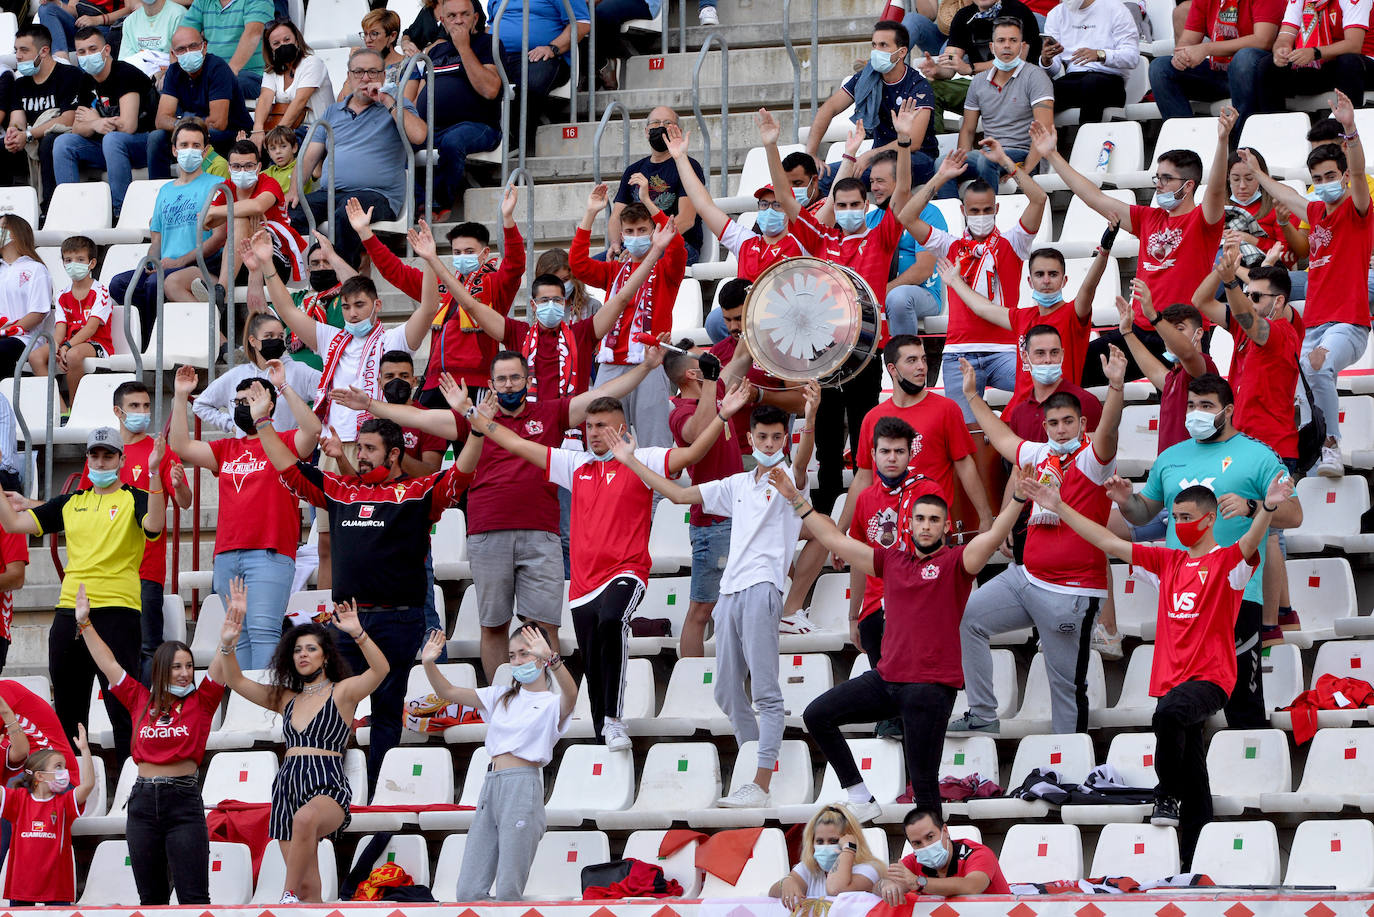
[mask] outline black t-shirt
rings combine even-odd
[[[636,173],[642,173],[648,181],[650,195],[657,207],[669,216],[676,216],[679,210],[678,199],[685,198],[686,194],[682,186],[676,161],[670,157],[662,163],[654,163],[649,156],[629,165],[622,175],[621,182],[614,201],[627,204],[638,200],[636,189],[629,182],[630,177]],[[691,228],[683,234],[684,242],[700,250],[703,243],[702,219],[698,216]],[[698,161],[688,158],[698,179],[704,184],[706,179]]]
[[[949,31],[949,45],[964,50],[972,64],[985,63],[993,59],[990,45],[995,18],[1008,17],[1019,19],[1023,25],[1023,40],[1029,44],[1027,59],[1033,63],[1037,62],[1041,53],[1042,40],[1038,23],[1032,10],[1018,0],[1001,0],[993,9],[992,14],[973,18],[979,12],[975,4],[961,9],[954,14]]]
[[[433,43],[447,38],[447,34],[443,26],[436,17],[432,8],[422,8],[410,25],[404,33],[419,49],[423,50]],[[488,47],[490,43],[488,35]]]
[[[434,65],[435,85],[435,127],[440,130],[461,122],[476,122],[498,127],[500,122],[499,105],[496,99],[486,99],[474,89],[468,79],[458,51],[450,41],[443,41],[429,52]],[[480,63],[486,65],[493,63],[490,34],[480,33],[471,37],[471,48]],[[422,89],[416,100],[417,110],[426,111],[427,87]]]
[[[0,128],[7,127],[11,114],[17,107],[14,85],[16,78],[14,71],[7,69],[0,73]]]
[[[28,123],[31,128],[43,112],[53,108],[63,112],[74,111],[82,94],[93,89],[94,83],[90,76],[76,67],[59,63],[54,66],[47,79],[41,84],[36,83],[34,77],[19,77],[14,84],[14,98],[10,111],[24,109]]]
[[[79,95],[79,105],[93,108],[99,117],[117,117],[120,113],[120,101],[126,95],[132,92],[139,95],[139,115],[137,125],[138,134],[154,130],[157,100],[152,81],[138,68],[126,61],[115,61],[107,78],[103,83],[92,79],[91,85],[83,89]]]

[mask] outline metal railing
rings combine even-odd
[[[27,480],[34,463],[34,436],[21,409],[21,381],[23,369],[28,363],[30,355],[39,341],[46,341],[48,346],[48,371],[45,378],[46,402],[44,440],[44,471],[42,477],[45,486],[44,499],[51,499],[53,495],[53,454],[54,420],[57,414],[57,359],[58,343],[55,339],[55,316],[51,311],[33,332],[16,365],[13,378],[12,403],[17,424],[24,437],[24,456],[21,480],[26,493],[37,493],[36,486],[38,482]]]
[[[434,111],[435,83],[433,62],[425,52],[419,52],[407,61],[397,86],[404,87],[408,82],[411,74],[419,64],[424,64],[423,77],[425,84],[426,110],[425,114],[426,132],[424,165],[425,173],[425,207],[433,207],[434,168],[436,156],[434,148]],[[405,210],[400,216],[401,221],[411,224],[417,223],[419,218],[415,205],[415,152],[405,131],[403,99],[398,99],[395,106],[396,125],[407,156]],[[413,255],[407,233],[407,255]]]
[[[793,141],[800,143],[801,111],[801,73],[802,67],[792,39],[790,25],[791,0],[782,0],[782,22],[784,46],[793,70]],[[814,124],[819,105],[819,0],[812,0],[810,49],[811,53],[810,65],[811,77],[811,120]]]
[[[630,119],[627,107],[619,100],[611,102],[603,113],[594,136],[593,177],[594,186],[602,183],[601,158],[601,142],[612,115],[619,113],[622,120],[622,159],[627,166],[630,161]],[[609,218],[613,208],[612,195],[608,194],[606,210],[609,224]]]
[[[314,142],[314,131],[323,127],[325,134],[325,151],[323,160],[321,177],[327,192],[327,228],[326,236],[332,244],[336,239],[335,215],[334,163],[335,141],[333,128],[327,121],[319,120],[310,128],[310,136],[306,143],[301,143],[293,176],[296,183],[301,207],[306,219],[308,230],[307,239],[315,235],[318,229],[312,206],[307,199],[305,188],[310,180],[310,174],[305,168],[307,152]],[[323,163],[328,163],[328,170],[323,169]]]
[[[221,252],[221,265],[228,258],[229,271],[225,283],[226,339],[228,345],[232,345],[236,330],[236,310],[235,293],[237,274],[235,269],[234,197],[225,192],[226,220],[226,237]],[[207,304],[209,308],[208,355],[207,383],[214,380],[218,346],[218,316],[213,294],[215,282],[206,261],[203,244],[197,246],[196,261],[210,299]],[[162,417],[162,388],[164,368],[163,347],[165,322],[158,321],[156,348],[154,417]],[[197,239],[203,239],[209,210],[214,195],[210,195],[202,205],[197,218]],[[226,346],[226,360],[229,370],[236,364],[236,347]],[[161,301],[157,312],[161,316]]]
[[[694,66],[692,81],[692,93],[693,111],[703,143],[703,170],[708,185],[711,177],[711,141],[700,103],[700,89],[699,84],[700,72],[712,45],[717,44],[720,49],[720,81],[721,141],[722,153],[720,179],[720,197],[728,196],[729,149],[728,136],[729,113],[728,98],[728,45],[721,33],[713,30],[703,41]]]
[[[518,97],[506,70],[500,39],[500,23],[511,0],[500,0],[492,16],[491,27],[493,61],[501,81],[501,134],[500,157],[502,165],[502,185],[507,183],[509,162],[510,106]],[[522,3],[519,95],[518,170],[526,169],[529,108],[529,3]],[[570,0],[561,0],[569,22],[571,67],[569,87],[569,121],[577,122],[577,99],[580,71],[576,17]],[[589,80],[589,98],[591,90],[594,74]]]

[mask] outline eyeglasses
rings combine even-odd
[[[771,209],[776,211],[783,212],[784,208],[782,202],[776,200],[771,202],[765,201],[758,201],[758,211],[763,212]]]
[[[1258,304],[1266,297],[1275,297],[1279,294],[1273,293],[1269,293],[1247,290],[1245,294],[1253,303]]]
[[[386,71],[382,69],[370,68],[355,68],[347,71],[350,77],[359,78],[365,77],[375,79],[382,77]]]
[[[675,120],[658,119],[660,120],[652,120],[647,122],[646,126],[651,129],[655,128],[671,126],[675,126],[679,123]]]
[[[250,402],[245,398],[236,398],[232,401],[235,407],[243,406],[245,407],[250,406]]]
[[[389,33],[381,30],[372,30],[370,31],[361,31],[356,34],[360,37],[366,39],[379,39],[387,37]]]
[[[491,380],[494,385],[517,385],[523,383],[527,378],[526,374],[518,374],[497,376],[493,376]]]
[[[1151,184],[1157,189],[1164,187],[1166,184],[1177,181],[1182,182],[1186,180],[1179,176],[1165,175],[1156,175],[1151,177]]]
[[[561,306],[565,304],[565,300],[561,297],[542,297],[534,300],[534,305],[539,306],[549,304],[556,304]]]
[[[202,47],[202,45],[198,43],[196,44],[185,45],[178,47],[173,47],[172,49],[173,53],[179,56],[198,49]]]

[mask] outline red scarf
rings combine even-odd
[[[1078,448],[1071,453],[1063,454],[1052,452],[1037,467],[1037,480],[1043,484],[1053,483],[1061,487],[1068,473],[1076,464],[1077,456],[1091,445],[1090,437],[1084,435]],[[1028,521],[1028,525],[1058,525],[1060,521],[1058,514],[1033,503]]]
[[[1331,0],[1305,0],[1301,13],[1301,21],[1296,48],[1313,48],[1334,43],[1334,35],[1333,20],[1340,16],[1339,4],[1332,4]],[[1316,68],[1322,66],[1322,61],[1314,60],[1305,67]]]
[[[911,530],[910,520],[917,498],[933,494],[947,500],[946,496],[940,492],[934,481],[922,474],[910,471],[896,488],[889,488],[889,493],[898,494],[898,525],[899,545],[908,552],[916,552],[916,546]]]
[[[334,385],[334,379],[343,355],[353,336],[348,330],[341,330],[331,341],[324,361],[314,407],[314,411],[323,423],[327,423],[332,403],[328,395]],[[365,342],[359,366],[365,365],[369,354],[378,347],[386,331],[379,321],[375,323]],[[368,394],[377,398],[381,392],[377,382],[380,377],[378,374]]]
[[[496,272],[497,260],[492,258],[473,272],[462,282],[469,295],[480,300],[479,294],[483,287],[485,275]],[[436,329],[442,327],[447,318],[450,307],[455,304],[455,300],[450,294],[441,305],[432,322],[432,328]],[[465,333],[476,333],[482,331],[464,308],[458,306],[460,329]]]
[[[643,359],[644,345],[635,340],[635,333],[652,331],[655,287],[658,276],[658,266],[654,265],[647,279],[634,294],[632,301],[609,332],[603,337],[598,359],[602,362],[613,362],[640,363]],[[638,267],[638,263],[627,259],[621,266],[619,272],[607,290],[608,297],[612,296],[626,284],[634,270]]]
[[[558,396],[574,396],[578,375],[576,345],[570,325],[565,321],[560,323],[558,330],[558,365],[559,371]],[[537,323],[531,323],[520,350],[525,357],[531,373],[527,400],[535,403],[538,399],[539,377],[536,370],[538,345],[542,327]]]
[[[988,272],[988,298],[996,300],[996,287],[998,283],[995,259],[995,253],[998,242],[1001,238],[1000,231],[995,226],[993,230],[984,240],[976,241],[966,231],[966,235],[973,246],[966,249],[960,257],[957,267],[963,280],[974,290],[978,289],[977,280],[983,272],[983,264],[993,258],[993,269]]]
[[[1210,40],[1218,42],[1240,38],[1238,6],[1240,0],[1221,0],[1213,25]],[[1211,68],[1216,71],[1226,71],[1233,57],[1213,55],[1210,61]]]

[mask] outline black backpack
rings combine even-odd
[[[1297,466],[1300,473],[1305,474],[1319,459],[1327,438],[1327,423],[1323,412],[1316,404],[1311,388],[1304,375],[1300,370],[1299,378],[1307,400],[1311,416],[1308,422],[1299,426],[1298,433],[1298,445]]]

